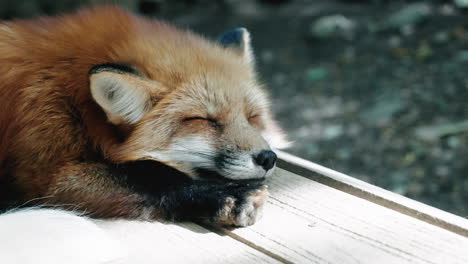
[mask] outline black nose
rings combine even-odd
[[[277,155],[272,151],[268,150],[262,150],[258,155],[254,157],[255,162],[260,166],[261,166],[267,171],[271,169],[274,165],[277,159]]]

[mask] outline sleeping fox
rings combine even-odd
[[[262,181],[272,174],[277,159],[272,149],[282,147],[284,140],[282,133],[272,118],[266,93],[257,81],[248,30],[238,28],[222,34],[217,41],[209,41],[191,32],[182,30],[161,22],[138,17],[116,7],[104,6],[79,11],[75,14],[58,17],[0,23],[0,190],[0,203],[4,208],[23,205],[57,206],[81,211],[93,217],[120,217],[134,219],[200,220],[219,225],[247,226],[253,224],[259,217],[268,192]]]

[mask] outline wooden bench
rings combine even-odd
[[[343,263],[453,263],[468,264],[468,220],[398,195],[305,160],[280,152],[280,159],[276,173],[268,182],[271,195],[265,209],[263,219],[249,228],[229,229],[215,229],[190,223],[177,224],[155,223],[144,223],[145,228],[136,228],[145,234],[154,233],[154,239],[132,252],[136,256],[145,251],[145,258],[152,252],[159,263]],[[117,238],[130,244],[139,239],[139,232],[122,232],[111,230]],[[106,225],[106,229],[113,229],[112,225]]]

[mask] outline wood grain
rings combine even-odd
[[[279,166],[284,169],[334,188],[351,194],[356,196],[408,215],[459,234],[468,237],[468,223],[467,219],[452,214],[397,194],[359,180],[344,174],[284,152],[278,151],[278,155],[281,159],[279,162]]]
[[[240,238],[269,251],[293,263],[445,263],[468,263],[468,239],[465,237],[398,212],[283,170],[278,168],[276,175],[269,181],[271,196],[266,206],[263,219],[252,227],[232,230],[224,230],[226,234],[236,239]]]
[[[219,263],[230,263],[234,264],[243,263],[282,263],[242,243],[227,236],[221,236],[193,223],[169,224],[158,222],[146,222],[118,220],[109,221],[101,220],[94,221],[127,249],[126,255],[128,256],[117,263],[130,263],[147,264],[160,263],[198,263],[202,264]]]

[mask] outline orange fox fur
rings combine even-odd
[[[234,86],[238,79],[247,80],[248,84],[257,87],[252,63],[240,57],[236,52],[204,39],[190,32],[180,30],[166,24],[134,16],[116,7],[107,6],[79,11],[72,15],[0,23],[0,174],[0,178],[10,177],[20,192],[23,201],[42,197],[46,203],[64,204],[71,203],[92,211],[93,215],[137,217],[145,213],[155,218],[165,213],[157,210],[147,210],[143,197],[99,176],[106,173],[105,165],[97,161],[102,158],[113,163],[120,163],[141,159],[145,154],[139,151],[149,145],[168,145],[173,137],[180,137],[206,129],[206,121],[192,120],[186,129],[175,131],[176,123],[173,116],[162,116],[159,112],[149,113],[144,122],[133,125],[120,120],[112,121],[93,99],[89,91],[90,79],[87,72],[95,65],[111,62],[130,64],[154,83],[149,87],[151,102],[158,102],[157,107],[167,107],[166,100],[175,100],[190,95],[170,94],[174,90],[192,80],[194,76],[206,74],[206,85],[228,86],[231,91],[240,90]],[[235,110],[249,117],[249,122],[258,130],[278,131],[268,110],[267,100],[263,92],[256,88],[250,98],[259,102],[248,103]],[[240,149],[247,149],[256,144],[257,148],[268,148],[261,137],[251,128],[238,129],[234,133],[245,133],[244,137],[234,144]],[[177,109],[190,107],[190,100],[180,99],[184,102]],[[158,134],[152,134],[151,126],[158,126]],[[185,172],[178,163],[168,164]],[[229,97],[239,96],[240,92],[229,92]],[[216,75],[225,76],[224,80],[217,80]],[[211,131],[206,133],[214,137],[216,132]],[[187,108],[193,114],[199,110]],[[230,113],[217,113],[226,116]]]

